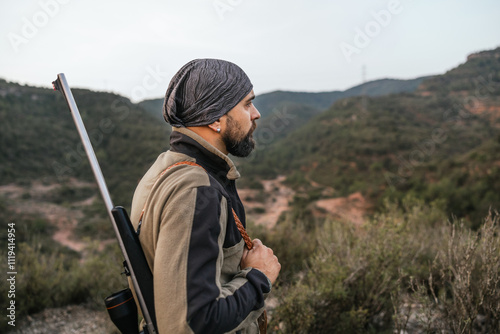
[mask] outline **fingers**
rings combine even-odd
[[[272,255],[274,254],[272,249],[264,245],[260,239],[255,239],[251,242],[253,242],[253,246],[252,251],[265,252],[270,253],[270,255]]]
[[[274,284],[281,269],[281,265],[277,257],[271,248],[265,246],[260,239],[254,239],[253,242],[254,246],[251,251],[245,248],[244,247],[243,254],[240,265],[243,269],[248,267],[252,267],[259,270],[265,274],[269,279],[272,285]]]
[[[243,251],[242,258],[246,258],[247,254],[248,254],[249,250],[248,248],[244,247]]]

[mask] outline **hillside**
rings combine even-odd
[[[255,102],[263,115],[255,135],[258,145],[256,152],[247,160],[238,160],[246,177],[240,181],[241,186],[258,186],[261,178],[275,178],[279,175],[287,175],[287,184],[305,191],[315,189],[316,197],[347,196],[360,191],[376,207],[388,189],[399,188],[412,176],[421,175],[415,171],[467,152],[496,137],[499,111],[498,94],[498,49],[473,57],[459,67],[439,76],[409,80],[384,79],[366,83],[341,92],[304,93],[279,91],[260,95]],[[24,86],[2,80],[0,84],[0,127],[2,148],[0,152],[0,184],[18,183],[28,187],[34,180],[47,184],[67,185],[71,178],[89,182],[93,181],[87,160],[82,151],[72,119],[60,94],[48,89]],[[133,104],[125,98],[113,94],[74,89],[75,96],[115,202],[128,206],[135,184],[159,152],[167,148],[169,128],[162,120],[160,99]],[[404,169],[411,154],[433,137],[433,131],[445,131],[445,141],[436,144],[430,155],[418,156],[420,160],[404,175]],[[365,97],[348,97],[363,93]]]
[[[284,103],[291,103],[301,105],[309,106],[318,110],[322,111],[328,108],[337,100],[348,97],[365,95],[368,96],[380,96],[404,92],[412,92],[416,90],[425,77],[408,80],[388,79],[380,79],[364,83],[343,91],[321,92],[315,93],[283,91],[278,91],[260,95],[255,100],[255,104],[261,113],[263,119],[269,116],[273,109],[279,108]]]
[[[439,277],[445,270],[429,269],[429,263],[440,254],[447,254],[448,218],[453,215],[463,219],[480,234],[485,230],[479,228],[489,208],[500,209],[500,49],[473,54],[464,64],[440,76],[405,81],[379,80],[343,92],[317,93],[275,92],[261,95],[256,102],[263,115],[256,133],[258,148],[249,158],[237,160],[243,178],[238,181],[240,195],[246,206],[249,233],[273,248],[283,265],[276,293],[279,299],[272,327],[305,328],[304,332],[323,332],[317,328],[333,328],[330,322],[345,323],[340,332],[354,324],[367,323],[364,328],[389,328],[394,309],[408,304],[408,296],[390,305],[396,294],[407,290],[411,274],[425,284],[430,270],[435,276],[440,298],[447,295],[448,277],[440,281]],[[6,257],[8,224],[16,223],[17,286],[18,317],[50,308],[73,304],[90,303],[104,312],[101,299],[126,285],[125,279],[120,276],[122,259],[70,114],[60,93],[44,88],[24,86],[0,80],[0,196],[1,254]],[[159,153],[168,147],[169,128],[163,121],[157,99],[134,104],[126,98],[113,94],[74,89],[74,94],[115,203],[128,207],[137,182]],[[498,270],[498,233],[491,231],[491,269],[472,270],[475,283]],[[483,240],[461,227],[458,235]],[[2,290],[0,302],[7,303],[7,293]],[[492,222],[490,218],[490,231],[499,230]],[[5,261],[1,270],[8,272]],[[8,326],[2,322],[0,332]]]
[[[16,283],[16,314],[20,321],[29,314],[53,307],[91,302],[104,312],[101,305],[104,297],[124,287],[126,283],[120,275],[122,258],[119,253],[113,230],[101,199],[70,113],[61,94],[50,89],[25,86],[1,80],[0,88],[0,216],[2,256],[7,257],[7,225],[15,226],[15,246],[17,278]],[[168,128],[158,122],[144,110],[121,96],[78,89],[72,90],[102,169],[114,204],[129,207],[132,195],[138,181],[160,151],[166,149],[168,142]],[[8,304],[6,285],[2,285],[0,303]],[[7,332],[7,322],[1,322],[0,332]],[[110,328],[107,315],[101,314],[102,318]],[[8,272],[5,261],[1,269]],[[27,328],[20,328],[21,333]]]
[[[15,182],[26,185],[35,180],[41,181],[46,184],[55,183],[65,184],[71,177],[86,181],[93,181],[93,177],[70,113],[61,94],[50,89],[31,87],[0,81],[0,185]],[[128,206],[135,184],[147,167],[168,144],[168,127],[158,122],[148,113],[127,99],[114,94],[93,92],[88,90],[74,89],[73,93],[110,190],[116,202]]]
[[[311,118],[328,108],[336,101],[346,97],[363,95],[370,96],[379,96],[404,92],[412,92],[416,90],[425,77],[408,80],[386,79],[374,80],[351,88],[344,91],[320,92],[316,93],[304,92],[278,91],[258,95],[254,101],[255,105],[261,114],[261,118],[256,134],[257,141],[267,145],[279,138],[283,138],[284,132],[279,129],[286,127],[287,131],[294,129],[305,123]],[[138,105],[148,111],[158,119],[162,119],[163,98],[142,101]]]
[[[319,193],[326,189],[327,196],[347,196],[359,191],[376,206],[388,189],[399,188],[421,168],[465,154],[496,136],[499,112],[498,91],[498,49],[475,56],[460,66],[440,76],[410,80],[384,79],[366,83],[341,92],[305,93],[279,91],[261,95],[255,101],[263,116],[255,135],[259,145],[255,153],[248,160],[238,160],[246,176],[241,182],[241,186],[258,185],[260,179],[287,175],[288,184],[308,192],[313,187]],[[49,89],[23,86],[1,80],[0,85],[0,127],[2,148],[0,152],[0,184],[18,183],[27,186],[34,180],[47,184],[66,184],[72,177],[91,183],[92,177],[72,120],[61,95]],[[136,105],[118,95],[74,89],[75,96],[115,202],[127,206],[136,183],[159,152],[167,148],[169,128],[161,119],[161,99],[144,101]],[[442,142],[436,143],[430,155],[418,153],[420,147],[433,138],[435,131],[444,132]],[[419,159],[406,175],[404,170],[412,154],[417,154]],[[349,97],[363,93],[365,97]]]
[[[449,213],[463,217],[484,217],[489,206],[498,209],[500,202],[500,186],[488,179],[497,172],[496,167],[500,162],[492,152],[500,140],[500,60],[497,49],[485,54],[480,58],[473,58],[445,74],[424,80],[416,92],[366,98],[355,97],[339,100],[325,112],[321,113],[270,147],[258,151],[250,162],[242,165],[243,173],[251,179],[259,177],[274,178],[279,175],[286,175],[288,184],[308,195],[311,201],[327,197],[341,197],[360,192],[377,208],[383,199],[387,197],[399,199],[406,194],[412,193],[429,201],[440,200]],[[467,168],[455,161],[471,155],[484,157],[474,168],[488,172],[469,177],[467,182],[462,180],[469,174]],[[463,177],[456,176],[445,183],[443,176],[458,174]],[[478,184],[487,185],[477,192]]]

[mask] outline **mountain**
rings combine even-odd
[[[428,77],[422,77],[410,80],[386,79],[376,80],[361,84],[344,91],[320,92],[316,93],[302,92],[280,91],[271,92],[266,94],[259,95],[255,100],[255,104],[261,113],[263,119],[269,116],[273,109],[279,108],[284,103],[290,103],[308,106],[321,111],[325,110],[338,100],[347,97],[364,95],[369,96],[380,96],[403,92],[411,92],[416,90],[422,81]]]
[[[319,93],[283,91],[276,91],[258,95],[254,101],[255,105],[261,114],[261,118],[256,134],[257,139],[264,143],[268,143],[282,137],[282,131],[275,131],[275,128],[285,126],[289,131],[305,123],[312,117],[320,113],[329,107],[336,101],[346,97],[362,95],[371,96],[379,96],[404,92],[412,92],[416,90],[422,81],[429,77],[423,77],[409,80],[387,79],[374,80],[351,88],[344,91],[318,92]],[[162,113],[163,103],[163,98],[142,101],[138,105],[159,119],[163,119]],[[272,136],[269,135],[273,132]]]
[[[255,105],[260,112],[262,116],[255,134],[256,141],[262,146],[266,146],[285,136],[288,133],[305,124],[312,118],[321,113],[329,107],[336,101],[347,97],[356,96],[379,96],[404,92],[414,92],[425,77],[409,80],[384,79],[367,82],[344,91],[340,91],[313,93],[299,92],[278,91],[265,94],[258,96],[255,100]]]
[[[478,210],[486,210],[488,205],[498,208],[500,203],[500,184],[491,181],[488,173],[477,173],[466,182],[463,175],[451,178],[446,188],[439,177],[461,174],[459,168],[468,170],[466,166],[455,163],[465,156],[485,157],[479,169],[497,173],[500,160],[487,152],[493,152],[500,138],[500,64],[499,49],[483,52],[480,57],[469,57],[467,62],[444,74],[423,80],[416,91],[369,98],[355,97],[345,98],[336,102],[327,110],[315,116],[294,131],[287,132],[285,137],[257,152],[249,163],[241,165],[242,173],[250,178],[262,177],[273,178],[279,175],[286,175],[288,183],[297,190],[311,196],[311,200],[326,197],[346,196],[359,191],[375,205],[387,197],[398,198],[411,193],[431,201],[441,199],[449,214],[459,214],[462,218]],[[479,183],[487,186],[478,191],[471,185]],[[459,191],[464,195],[459,199],[450,195]],[[467,208],[457,210],[461,204]],[[479,217],[487,215],[483,211]]]
[[[500,48],[489,51],[484,51],[472,54],[467,57],[467,61],[463,64],[447,72],[443,75],[433,77],[425,81],[418,89],[422,94],[430,93],[436,95],[443,95],[452,94],[454,95],[466,93],[471,94],[475,97],[480,100],[483,95],[490,97],[495,93],[495,87],[500,78],[500,74],[495,65],[500,59]]]
[[[253,200],[261,206],[247,206],[247,218],[262,211],[289,210],[271,230],[249,223],[249,230],[275,251],[283,266],[278,296],[282,302],[274,314],[281,324],[299,314],[307,314],[298,323],[310,324],[304,332],[318,332],[318,328],[332,329],[339,314],[345,328],[392,316],[399,304],[380,306],[390,300],[422,302],[422,294],[401,295],[410,279],[425,283],[430,273],[437,278],[445,271],[452,275],[471,264],[482,264],[464,273],[466,279],[472,274],[487,280],[477,286],[489,287],[489,273],[498,271],[498,240],[494,239],[497,217],[475,233],[460,226],[450,231],[441,213],[459,217],[472,228],[478,228],[490,208],[498,210],[500,205],[500,52],[499,48],[470,55],[465,63],[441,75],[412,82],[381,81],[367,84],[339,94],[278,92],[264,94],[256,102],[263,115],[256,133],[258,148],[248,159],[237,160],[243,178],[237,180],[239,189],[246,187],[240,194],[245,201]],[[23,303],[16,304],[16,313],[20,319],[33,312],[64,305],[88,303],[101,307],[103,298],[126,285],[126,278],[120,277],[122,259],[70,114],[62,95],[47,88],[25,86],[0,79],[0,218],[2,254],[6,257],[11,238],[9,229],[15,226],[17,286],[16,292]],[[169,126],[161,121],[161,107],[155,106],[155,100],[134,104],[122,96],[74,88],[74,95],[87,128],[115,204],[127,206],[139,179],[161,151],[168,147]],[[454,304],[456,297],[440,298],[450,290],[450,280],[441,280],[445,285],[436,285],[441,305]],[[339,212],[355,209],[363,225],[354,227]],[[388,200],[386,210],[372,220],[362,216],[366,211],[375,212]],[[328,214],[341,217],[340,221],[318,220]],[[490,296],[490,309],[495,310],[498,299]],[[436,261],[443,254],[453,255],[441,264]],[[354,330],[377,330],[364,324]],[[412,291],[429,291],[423,284]],[[0,303],[8,303],[6,294],[1,294]],[[288,328],[302,328],[290,320]],[[324,316],[310,318],[311,311]],[[431,259],[435,265],[427,271]],[[485,314],[478,306],[476,314]],[[354,311],[352,304],[361,301]],[[432,205],[421,205],[422,200]]]
[[[241,186],[256,184],[262,179],[285,175],[287,184],[310,200],[361,193],[376,207],[385,198],[401,198],[404,194],[413,193],[431,201],[445,195],[447,209],[457,208],[444,191],[444,185],[436,186],[444,175],[455,175],[457,166],[465,170],[469,167],[459,163],[464,156],[489,157],[478,161],[484,165],[473,168],[494,172],[489,166],[498,164],[494,155],[488,154],[498,141],[500,104],[499,99],[500,65],[499,49],[470,55],[467,62],[442,75],[411,80],[384,79],[366,83],[342,92],[307,93],[279,91],[261,95],[254,102],[263,114],[255,134],[258,144],[256,152],[247,160],[237,160],[245,177],[240,182]],[[89,181],[93,179],[70,114],[61,95],[49,89],[25,86],[0,79],[0,185],[15,183],[28,186],[35,181],[45,184],[66,184],[73,179]],[[114,94],[74,89],[74,94],[115,203],[128,205],[137,182],[159,153],[168,147],[169,126],[162,122],[160,99],[133,104],[128,99]],[[486,172],[464,181],[464,176],[451,178],[450,183],[457,188],[475,183],[491,185],[491,189],[483,188],[478,195],[497,200],[497,196],[488,193],[498,194],[496,183],[487,181]],[[460,213],[467,216],[481,205],[466,203],[467,209]]]
[[[70,113],[61,94],[50,89],[21,85],[0,79],[0,141],[2,145],[0,151],[0,186],[14,182],[27,185],[36,180],[42,181],[46,184],[67,182],[70,177],[93,182],[93,177]],[[156,158],[157,154],[168,147],[169,126],[163,122],[161,111],[162,100],[151,100],[134,104],[124,97],[113,94],[80,89],[73,89],[74,96],[111,192],[118,197],[116,203],[128,203],[136,183],[150,163]],[[160,105],[156,114],[152,112],[155,103]],[[290,110],[294,110],[298,107],[290,103]],[[300,106],[300,111],[309,108],[313,112],[312,108]]]
[[[93,176],[69,110],[61,94],[50,89],[25,86],[0,80],[0,184],[18,183],[27,184],[36,180],[42,181],[46,184],[67,182],[70,178],[92,181]],[[160,151],[166,149],[168,142],[168,126],[160,123],[147,112],[122,96],[79,89],[72,89],[73,93],[108,185],[116,203],[129,204],[132,193],[138,180]]]
[[[151,99],[142,101],[138,103],[138,106],[147,111],[156,118],[159,119],[163,120],[163,114],[162,114],[164,98],[160,98],[158,99]]]

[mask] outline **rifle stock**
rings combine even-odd
[[[157,328],[154,303],[153,276],[146,259],[138,237],[126,211],[123,207],[113,205],[103,176],[86,130],[82,120],[77,106],[64,74],[60,73],[57,78],[53,83],[54,89],[61,91],[67,103],[72,115],[81,139],[104,201],[120,247],[125,260],[124,265],[126,274],[130,276],[141,311],[145,321],[145,325],[143,328],[144,333],[157,334]],[[112,308],[120,306],[123,303],[113,306]]]
[[[137,234],[133,226],[125,209],[120,206],[115,206],[112,210],[112,214],[115,220],[126,251],[130,262],[125,264],[127,265],[131,264],[134,270],[137,281],[141,289],[142,295],[147,309],[156,328],[156,319],[154,311],[154,299],[153,276],[143,251]]]

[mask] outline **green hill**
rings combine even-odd
[[[480,99],[483,95],[491,97],[496,92],[495,87],[500,80],[500,74],[496,65],[500,58],[500,48],[489,51],[485,51],[469,55],[467,62],[449,71],[443,75],[430,78],[424,82],[419,88],[420,92],[428,91],[434,94],[444,95],[468,92],[467,93]]]
[[[255,105],[260,112],[262,116],[255,134],[256,141],[261,145],[261,149],[276,141],[295,129],[305,124],[312,118],[325,110],[338,100],[348,97],[355,96],[379,96],[403,92],[414,92],[425,78],[418,78],[411,80],[381,79],[365,83],[354,87],[344,91],[340,91],[313,93],[301,92],[278,91],[260,95],[255,100]]]
[[[370,96],[379,96],[404,92],[412,92],[416,90],[425,77],[408,80],[386,79],[375,80],[351,88],[344,91],[339,91],[312,93],[306,92],[276,91],[258,95],[254,102],[261,115],[258,128],[255,135],[257,141],[264,145],[268,145],[286,134],[282,129],[286,128],[287,132],[304,124],[311,118],[320,113],[329,107],[336,101],[346,97],[363,95]],[[151,99],[140,102],[139,106],[148,111],[158,119],[163,119],[162,115],[163,99]]]
[[[307,93],[279,91],[260,95],[255,102],[262,115],[256,135],[258,149],[249,159],[238,161],[246,177],[241,184],[282,174],[287,175],[289,183],[306,192],[318,188],[334,188],[333,196],[343,196],[360,191],[375,204],[387,196],[389,190],[407,191],[411,180],[421,174],[431,175],[420,171],[468,154],[498,136],[499,90],[500,75],[498,49],[471,56],[466,63],[440,76],[410,80],[396,80],[386,79],[369,82],[342,92]],[[92,176],[69,112],[60,94],[48,89],[24,86],[2,80],[0,84],[0,178],[0,184],[19,183],[29,184],[33,180],[41,180],[46,183],[63,183],[72,178],[92,181]],[[168,147],[169,128],[161,119],[161,100],[150,100],[135,104],[118,95],[75,89],[74,94],[93,143],[104,174],[116,203],[128,204],[135,185],[144,172],[160,152]],[[424,182],[436,182],[431,177]],[[349,97],[361,94],[366,97]]]
[[[475,175],[466,182],[459,182],[460,177],[454,177],[446,193],[440,176],[460,174],[463,166],[453,162],[461,157],[473,154],[484,156],[480,148],[494,148],[499,139],[500,117],[500,60],[497,49],[476,58],[469,59],[466,63],[443,75],[424,80],[417,92],[366,98],[355,97],[339,100],[331,107],[271,146],[258,151],[250,162],[242,165],[243,173],[251,178],[264,177],[271,178],[281,174],[288,175],[287,182],[306,194],[321,193],[318,188],[334,188],[333,196],[345,196],[360,191],[376,205],[387,196],[399,198],[410,192],[429,200],[442,199],[449,213],[464,217],[482,211],[479,216],[485,217],[484,208],[489,205],[498,208],[500,203],[500,189],[497,183],[488,181],[490,176],[484,173]],[[491,167],[500,163],[493,155],[487,155],[479,169],[497,171]],[[490,188],[476,192],[473,183],[488,184]],[[450,195],[459,192],[462,198],[469,197],[470,201],[466,203]],[[467,208],[457,209],[461,205],[467,205]],[[435,187],[439,187],[443,191],[437,192]]]
[[[70,113],[61,94],[50,89],[23,86],[1,80],[0,85],[0,184],[8,184],[14,182],[28,184],[34,180],[41,180],[45,183],[64,183],[70,178],[93,181],[93,176]],[[74,89],[73,93],[108,185],[116,203],[129,204],[136,183],[161,150],[166,149],[168,142],[168,127],[160,123],[144,110],[121,96],[78,89]]]
[[[163,120],[163,112],[162,114],[164,99],[162,98],[158,98],[160,99],[151,99],[142,101],[138,103],[138,106],[147,111],[156,118],[162,120]]]
[[[409,80],[383,79],[371,81],[351,88],[344,91],[320,92],[316,93],[283,91],[278,91],[260,95],[255,100],[255,104],[261,113],[263,120],[275,109],[280,107],[284,103],[290,103],[308,106],[322,111],[328,108],[336,101],[346,97],[366,95],[367,96],[380,96],[403,92],[412,92],[416,90],[425,77]]]
[[[304,332],[353,331],[362,332],[377,327],[392,332],[393,311],[404,304],[422,305],[446,313],[458,300],[452,293],[458,292],[486,317],[498,314],[498,293],[491,293],[491,286],[498,283],[498,255],[498,218],[489,218],[489,224],[475,232],[459,227],[451,229],[444,216],[458,216],[477,229],[490,207],[499,210],[500,203],[500,48],[468,56],[468,61],[443,75],[406,81],[380,80],[342,92],[318,93],[275,92],[261,95],[255,102],[263,115],[256,133],[259,148],[247,159],[237,160],[243,177],[237,186],[262,186],[261,180],[283,175],[296,192],[287,214],[270,230],[249,224],[249,231],[274,250],[283,266],[276,292],[280,304],[273,314],[271,328],[289,328]],[[23,301],[16,310],[19,317],[51,307],[92,301],[101,308],[103,297],[127,284],[119,274],[121,258],[116,242],[108,243],[113,233],[100,200],[72,118],[61,94],[46,88],[25,86],[0,80],[0,216],[2,255],[7,256],[7,224],[16,225],[16,268],[20,274],[16,283],[18,299]],[[161,99],[134,104],[122,96],[74,88],[74,95],[87,128],[115,204],[128,206],[137,182],[160,152],[168,147],[169,126],[161,120]],[[355,227],[342,221],[321,219],[315,204],[318,199],[335,199],[360,192],[378,214]],[[467,281],[478,282],[489,290],[468,290],[456,284]],[[448,322],[469,321],[470,312],[459,304],[460,312]],[[262,190],[254,190],[259,201],[276,202]],[[52,237],[60,231],[70,236],[62,241]],[[408,289],[414,278],[423,288]],[[469,268],[455,259],[471,259]],[[81,241],[82,249],[68,242]],[[475,301],[489,295],[483,305]],[[0,302],[7,302],[7,293],[3,293]],[[441,306],[434,308],[436,295]],[[422,300],[432,290],[432,298]],[[8,272],[6,261],[2,270]]]

